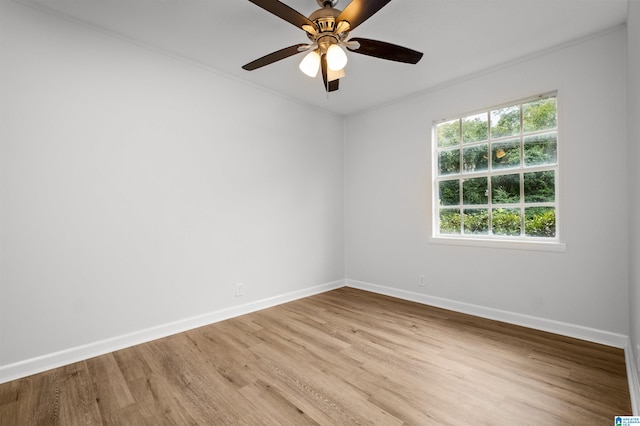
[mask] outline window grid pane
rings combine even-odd
[[[434,153],[437,159],[437,167],[434,178],[438,208],[436,217],[439,222],[434,227],[436,234],[501,239],[557,239],[558,235],[556,228],[558,208],[557,200],[558,170],[557,102],[555,94],[550,94],[446,121],[435,125]]]

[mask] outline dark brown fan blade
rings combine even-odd
[[[297,49],[301,46],[307,46],[304,44],[297,44],[277,51],[270,54],[266,55],[247,64],[241,67],[247,71],[251,71],[270,64],[294,55],[301,52]]]
[[[327,92],[337,91],[339,88],[339,79],[334,80],[327,82],[328,75],[326,55],[321,56],[321,68],[323,80],[324,87]]]
[[[375,40],[360,38],[353,38],[348,41],[358,42],[361,46],[357,49],[348,49],[351,51],[362,54],[388,60],[414,64],[418,63],[422,57],[423,53],[404,47],[385,42]]]
[[[306,17],[287,5],[277,0],[248,0],[251,2],[271,13],[289,22],[299,28],[302,28],[303,25],[309,25],[314,26],[314,24]]]
[[[349,21],[350,27],[349,31],[353,31],[358,26],[377,12],[388,3],[392,0],[352,0],[350,4],[344,9],[336,19],[337,23],[344,20]]]

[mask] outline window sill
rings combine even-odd
[[[555,241],[551,242],[546,242],[530,240],[496,240],[476,238],[451,237],[438,236],[434,237],[429,237],[428,242],[431,244],[490,248],[516,250],[542,251],[553,252],[566,252],[567,248],[566,244]]]

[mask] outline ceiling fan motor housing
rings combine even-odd
[[[340,15],[341,11],[336,9],[332,7],[324,7],[326,8],[319,9],[314,12],[309,16],[309,20],[313,21],[317,25],[318,32],[323,33],[328,32],[333,33],[336,27],[336,18]]]
[[[338,25],[336,18],[340,15],[341,11],[332,7],[337,3],[337,0],[323,2],[327,5],[322,8],[317,10],[308,17],[315,25],[318,32],[314,34],[307,33],[308,38],[318,45],[322,54],[326,53],[329,46],[343,41],[348,36],[348,26],[346,22],[342,25]],[[320,4],[323,0],[317,0]]]

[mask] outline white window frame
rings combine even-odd
[[[432,156],[432,230],[429,242],[433,244],[440,244],[528,250],[557,251],[562,252],[566,251],[566,245],[562,237],[562,220],[563,216],[561,186],[561,134],[560,101],[557,91],[553,91],[489,107],[484,109],[439,120],[432,122],[431,152]],[[437,145],[437,125],[448,121],[465,118],[477,114],[488,113],[489,129],[491,128],[491,116],[490,112],[502,108],[519,105],[521,109],[524,103],[555,96],[556,102],[557,125],[555,130],[557,138],[556,152],[557,156],[555,165],[532,166],[524,166],[523,139],[527,137],[548,133],[550,129],[524,134],[522,112],[520,116],[520,133],[516,137],[520,139],[521,163],[519,167],[515,168],[491,170],[491,160],[486,171],[476,172],[464,172],[462,160],[460,173],[455,174],[438,176],[439,166],[439,149]],[[488,191],[491,192],[491,177],[515,174],[520,174],[520,202],[512,204],[492,204],[489,198],[488,204],[465,206],[469,208],[487,209],[491,218],[492,208],[520,208],[523,216],[525,207],[531,204],[524,201],[524,174],[533,172],[553,170],[555,174],[555,201],[547,203],[534,203],[538,206],[548,205],[555,208],[555,237],[533,237],[524,235],[524,222],[522,226],[522,232],[520,236],[513,236],[493,235],[490,230],[489,234],[440,234],[440,205],[439,182],[459,178],[461,182],[466,178],[487,177],[488,181]],[[459,146],[461,158],[463,153],[462,148],[472,147],[476,145],[488,144],[490,153],[492,143],[500,143],[515,137],[511,136],[493,139],[489,133],[488,140],[465,144],[461,141]],[[465,208],[460,190],[460,209],[461,215]]]

